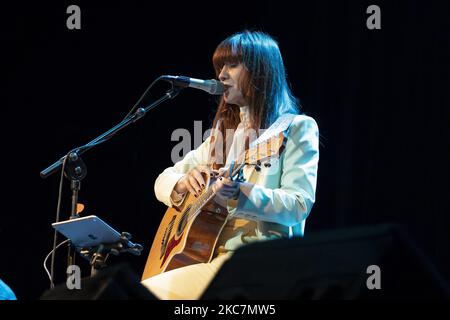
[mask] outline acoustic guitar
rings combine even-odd
[[[204,177],[207,187],[203,190],[198,198],[191,194],[187,194],[181,206],[168,208],[160,224],[153,242],[143,273],[142,281],[163,272],[193,264],[210,262],[213,257],[214,250],[220,234],[227,221],[229,211],[214,200],[215,195],[212,187],[216,181],[216,175],[208,176],[204,173]],[[257,168],[265,161],[273,157],[279,157],[285,146],[286,137],[284,131],[247,150],[230,168],[229,177],[233,180],[243,180],[242,168],[246,165],[253,165]]]

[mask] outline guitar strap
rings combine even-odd
[[[250,143],[249,148],[252,148],[256,146],[260,143],[271,138],[276,136],[280,133],[286,131],[290,126],[293,120],[298,114],[284,114],[279,117],[269,128],[265,129],[259,129],[264,132],[256,139]],[[212,153],[209,149],[208,155],[209,161],[206,163],[214,163],[216,155]],[[215,129],[218,133],[219,129],[219,121]],[[214,145],[212,143],[211,147]]]
[[[262,142],[271,138],[288,129],[290,126],[293,120],[297,115],[295,114],[284,114],[279,117],[268,129],[264,129],[264,131],[262,135],[257,139],[253,141],[250,145],[251,149],[257,145]]]
[[[282,132],[288,130],[294,119],[297,115],[295,114],[284,114],[277,119],[268,129],[264,129],[264,131],[259,138],[250,143],[250,148],[256,148],[257,145],[278,135]],[[246,176],[247,174],[247,181],[251,181],[252,177],[256,170],[254,166],[243,170],[248,170]]]

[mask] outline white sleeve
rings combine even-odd
[[[191,151],[181,160],[177,162],[174,166],[166,168],[158,177],[155,182],[154,187],[155,194],[157,199],[170,207],[181,203],[184,198],[181,194],[181,198],[176,196],[176,203],[172,200],[171,196],[175,186],[179,179],[185,175],[191,169],[199,165],[208,166],[208,157],[210,141],[210,136],[196,149]]]
[[[241,183],[240,193],[233,215],[244,218],[272,222],[288,226],[292,226],[299,223],[307,217],[315,201],[315,195],[319,155],[319,150],[318,127],[314,119],[302,115],[295,118],[289,130],[284,157],[282,160],[280,168],[281,172],[280,187],[275,189],[271,189],[263,186],[249,183]]]

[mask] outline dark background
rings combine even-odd
[[[20,299],[36,299],[49,285],[42,265],[43,259],[51,249],[53,235],[50,223],[55,219],[59,179],[59,173],[42,180],[38,173],[70,149],[86,143],[121,120],[151,82],[161,74],[183,75],[205,79],[215,77],[210,59],[217,44],[228,35],[246,28],[266,31],[278,39],[294,94],[300,98],[304,112],[317,120],[321,134],[320,161],[316,203],[306,224],[306,232],[395,221],[402,224],[448,281],[450,277],[449,188],[449,82],[450,1],[300,1],[296,2],[260,1],[241,2],[151,1],[122,1],[118,3],[95,1],[34,2],[3,6],[1,11],[2,73],[7,79],[2,88],[2,204],[0,228],[0,278],[10,285]],[[138,275],[142,272],[152,240],[166,207],[154,198],[153,184],[158,174],[171,163],[171,150],[178,142],[170,140],[173,130],[184,127],[193,133],[194,120],[203,120],[203,131],[209,127],[216,104],[214,98],[199,90],[185,90],[177,98],[162,105],[106,143],[86,153],[83,157],[88,167],[88,176],[82,183],[80,201],[87,207],[82,215],[97,214],[118,230],[131,232],[134,240],[146,246],[141,258],[125,254],[110,261],[128,261]],[[381,7],[382,30],[368,30],[366,7],[375,3]],[[81,6],[81,30],[68,30],[66,9],[71,3]],[[57,256],[57,283],[64,282],[65,248]],[[70,191],[65,180],[62,218],[69,218]],[[165,92],[167,85],[157,85],[149,97],[150,101]],[[87,276],[90,270],[84,265],[83,275]]]

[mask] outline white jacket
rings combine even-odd
[[[238,246],[248,241],[287,236],[303,236],[305,223],[315,201],[315,195],[319,156],[319,143],[318,126],[313,118],[303,115],[297,115],[288,128],[286,146],[279,159],[272,159],[270,168],[263,165],[258,173],[253,166],[246,166],[243,171],[246,182],[241,183],[239,199],[228,201],[228,207],[230,214],[229,224],[231,225],[228,231],[222,231],[226,234],[223,244],[226,250],[233,250]],[[210,144],[210,138],[208,138],[196,149],[190,152],[180,161],[173,166],[166,169],[158,176],[154,186],[157,199],[169,206],[175,205],[171,199],[172,190],[179,179],[188,171],[197,165],[208,165]],[[243,228],[242,220],[248,222],[252,220],[253,224],[249,227]],[[249,233],[249,228],[255,230]],[[240,225],[236,220],[241,220]]]

